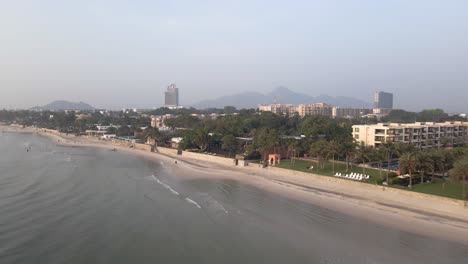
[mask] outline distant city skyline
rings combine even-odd
[[[355,0],[343,1],[251,1],[241,0],[227,3],[216,1],[92,1],[25,0],[21,1],[3,1],[0,5],[0,92],[0,108],[27,108],[57,100],[82,101],[101,108],[119,109],[123,107],[155,107],[164,105],[164,91],[169,84],[175,81],[184,90],[180,97],[180,105],[190,105],[202,100],[248,91],[266,93],[281,85],[298,92],[314,96],[322,94],[349,96],[372,102],[372,94],[376,89],[394,93],[395,107],[414,111],[430,108],[442,108],[449,112],[468,112],[468,33],[468,1],[403,0],[387,1]]]

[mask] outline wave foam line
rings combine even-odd
[[[157,183],[161,185],[165,188],[167,189],[172,193],[176,195],[181,195],[170,186],[162,182],[156,177],[153,174],[152,177]]]
[[[193,204],[194,205],[200,209],[201,209],[201,206],[197,203],[191,199],[189,198],[185,198],[185,200],[189,203]]]

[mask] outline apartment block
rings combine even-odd
[[[294,105],[290,104],[270,104],[268,105],[259,105],[258,108],[259,111],[265,111],[272,112],[276,114],[290,115],[294,115],[296,112],[296,108]]]
[[[382,123],[369,125],[354,125],[352,128],[352,135],[356,142],[364,142],[365,145],[376,147],[387,142],[400,142],[414,145],[418,148],[428,148],[448,146],[455,146],[464,143],[467,137],[468,129],[468,122],[462,122],[459,121],[455,122],[436,123],[432,122],[419,122],[408,124],[390,123],[386,124]]]
[[[316,103],[312,104],[301,104],[297,106],[297,110],[298,114],[302,117],[309,115],[322,115],[332,117],[332,106],[328,104],[324,103]]]

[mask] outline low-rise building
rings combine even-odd
[[[152,115],[151,118],[151,126],[155,128],[160,128],[158,129],[166,128],[165,121],[174,117],[174,116],[170,114],[165,114],[167,115]]]
[[[276,114],[289,115],[294,115],[296,112],[297,111],[296,106],[295,106],[292,104],[272,104],[268,105],[259,105],[258,108],[259,111],[264,111],[271,112]]]
[[[332,117],[335,118],[360,118],[369,114],[372,114],[373,110],[369,108],[349,108],[333,107],[332,110]]]
[[[302,117],[309,115],[320,115],[332,117],[332,106],[328,104],[324,103],[315,103],[311,104],[301,104],[297,106],[297,110],[298,114]]]
[[[450,122],[439,123],[429,122],[418,122],[409,124],[391,123],[386,124],[382,123],[369,125],[354,125],[352,128],[352,135],[356,142],[362,142],[368,146],[377,147],[382,144],[388,142],[400,142],[408,144],[412,144],[419,148],[425,148],[453,146],[464,144],[467,138],[468,128],[468,122],[454,121]]]

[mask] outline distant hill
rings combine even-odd
[[[53,111],[74,110],[82,110],[80,111],[87,110],[94,110],[95,108],[88,104],[83,102],[72,102],[60,100],[57,100],[43,106],[37,106],[30,109],[33,110],[44,110]]]
[[[279,87],[269,93],[263,94],[256,92],[245,92],[227,96],[223,96],[216,99],[202,101],[193,105],[195,108],[211,108],[209,107],[221,108],[225,106],[234,106],[238,108],[254,108],[259,104],[270,104],[275,102],[282,103],[296,104],[309,103],[316,103],[321,102],[330,104],[334,106],[343,107],[363,107],[370,108],[372,103],[351,97],[341,96],[334,97],[326,95],[320,95],[315,97],[305,94],[295,92],[285,87]]]

